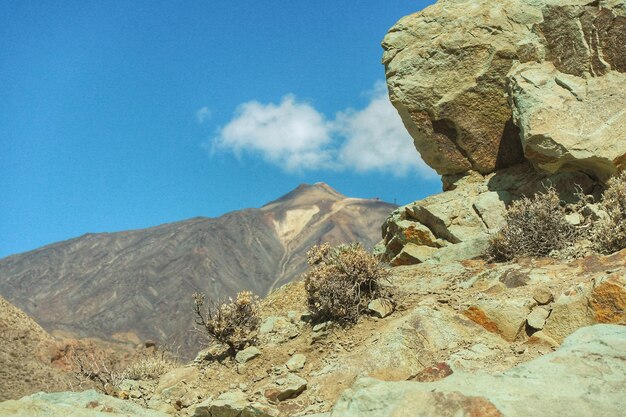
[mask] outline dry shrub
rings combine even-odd
[[[94,350],[78,349],[72,348],[68,355],[72,365],[71,370],[79,383],[77,388],[82,389],[85,383],[91,382],[88,386],[94,386],[101,391],[107,394],[114,394],[123,381],[128,379],[137,380],[155,380],[164,374],[177,367],[179,363],[172,355],[168,349],[153,350],[134,357],[125,365],[117,360],[114,356],[108,356]]]
[[[626,171],[622,171],[622,173],[610,179],[607,183],[607,187],[598,206],[606,215],[595,222],[591,235],[591,239],[596,250],[601,253],[609,254],[620,250],[626,248]]]
[[[140,358],[129,365],[122,373],[123,379],[140,380],[156,380],[166,373],[177,367],[180,363],[164,354],[152,354]]]
[[[218,304],[210,300],[205,304],[205,294],[194,293],[193,297],[195,303],[196,325],[208,333],[209,337],[228,346],[228,352],[232,357],[239,351],[253,344],[256,339],[260,321],[259,314],[259,302],[258,297],[249,291],[238,292],[235,300],[229,299],[229,301]]]
[[[344,323],[355,322],[360,314],[371,300],[387,295],[381,286],[381,281],[388,278],[390,273],[375,256],[369,253],[359,244],[340,245],[333,247],[326,243],[314,246],[307,253],[308,263],[312,268],[304,274],[305,286],[309,308],[311,312],[317,321],[333,319]]]
[[[566,205],[561,201],[557,192],[553,186],[547,186],[545,192],[538,192],[531,198],[524,197],[512,203],[508,209],[505,218],[506,222],[504,227],[492,237],[487,255],[491,260],[500,261],[507,261],[520,256],[547,256],[572,244],[586,231],[585,226],[579,227],[570,224],[565,217],[569,212],[579,212],[582,204]]]
[[[72,365],[71,370],[78,383],[78,389],[83,391],[85,383],[89,389],[94,387],[106,394],[113,394],[115,390],[124,379],[123,372],[116,363],[112,362],[109,358],[99,355],[93,351],[72,348],[68,355]]]

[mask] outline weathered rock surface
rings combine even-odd
[[[512,70],[509,83],[515,123],[520,127],[522,144],[527,159],[541,169],[553,173],[562,170],[579,170],[587,172],[604,182],[626,163],[626,74],[614,71],[598,77],[578,77],[569,73],[560,72],[552,62],[517,64]]]
[[[559,190],[563,200],[572,201],[572,193],[579,185],[584,192],[591,193],[594,189],[594,183],[588,175],[578,172],[548,175],[536,172],[529,165],[523,164],[483,176],[477,173],[472,173],[459,178],[451,177],[445,178],[447,191],[414,202],[399,208],[392,212],[383,225],[382,230],[383,240],[376,248],[379,253],[394,266],[416,264],[426,262],[450,262],[477,257],[485,253],[490,236],[503,226],[507,205],[513,200],[523,195],[531,195],[538,191],[545,191],[544,184],[552,184]]]
[[[593,106],[608,84],[623,91],[622,76],[613,74],[602,81],[589,81],[588,85],[578,89],[588,76],[599,76],[626,70],[626,11],[621,0],[610,0],[591,3],[585,0],[544,0],[534,1],[508,0],[499,2],[464,0],[442,0],[418,13],[405,17],[392,27],[383,42],[387,81],[391,98],[423,159],[440,174],[460,174],[471,169],[484,174],[522,162],[524,156],[542,167],[542,153],[538,152],[540,139],[530,132],[540,133],[537,126],[529,121],[540,114],[540,108],[526,105],[514,120],[510,102],[515,102],[518,90],[507,91],[509,73],[515,64],[528,62],[551,63],[560,73],[569,74],[575,82],[560,83],[560,88],[574,87],[567,94],[576,101],[582,97],[582,104],[576,104],[576,113],[585,115],[581,136],[596,142],[603,132],[597,119],[610,120],[615,129],[622,125],[624,115],[618,104],[623,94],[614,94],[599,112]],[[564,168],[571,169],[566,162],[558,164],[552,159],[549,166],[552,172]],[[620,157],[618,147],[613,147],[615,151],[606,153],[601,158]],[[563,152],[564,161],[578,159],[570,152]],[[593,164],[583,155],[585,168],[590,169]],[[525,149],[520,142],[520,127],[525,137]],[[569,101],[560,108],[564,111],[575,103]],[[566,145],[574,147],[582,141],[570,141]],[[586,102],[584,98],[587,89],[592,92]],[[603,161],[594,164],[598,166],[607,164]],[[575,121],[576,114],[567,119]],[[568,131],[577,130],[569,125]],[[541,86],[542,91],[551,87]]]
[[[285,364],[287,368],[291,371],[296,371],[301,369],[305,367],[306,361],[306,356],[302,354],[294,354]]]
[[[191,407],[189,414],[192,417],[274,417],[278,415],[278,412],[270,407],[259,403],[249,401],[244,393],[237,391],[227,392],[221,395],[215,400],[210,399],[197,405]]]
[[[502,299],[498,297],[490,297],[479,300],[463,313],[473,321],[481,325],[488,330],[501,336],[508,341],[514,341],[523,329],[533,304],[530,300],[517,298],[510,298]]]
[[[119,399],[90,390],[81,392],[37,393],[20,399],[7,401],[0,403],[0,414],[4,417],[31,417],[35,416],[58,417],[113,417],[117,416],[156,417],[165,417],[169,415],[159,411],[146,409],[132,402]]]
[[[536,306],[527,317],[527,321],[528,325],[534,329],[541,330],[545,324],[545,322],[549,315],[550,311],[542,307]]]
[[[577,328],[597,323],[605,323],[626,324],[626,278],[622,275],[612,275],[599,277],[579,284],[569,289],[558,297],[552,306],[550,314],[543,328],[545,334],[560,342]]]
[[[264,391],[264,396],[270,401],[274,403],[296,397],[307,388],[307,381],[295,374],[290,373],[283,377],[276,379],[275,383]]]
[[[368,305],[368,310],[373,313],[377,317],[384,318],[391,314],[394,310],[393,304],[391,300],[382,298],[378,298],[371,301]]]
[[[261,355],[261,351],[255,346],[251,346],[238,352],[237,353],[235,357],[236,362],[240,364],[243,364]]]
[[[369,378],[359,380],[343,394],[331,412],[331,417],[378,417],[412,415],[419,409],[419,416],[524,416],[551,417],[563,414],[564,404],[578,416],[612,417],[623,413],[623,390],[626,385],[626,364],[623,359],[623,353],[626,349],[626,326],[597,325],[578,330],[566,340],[559,350],[499,374],[456,372],[441,380],[427,383],[411,382],[385,382]]]

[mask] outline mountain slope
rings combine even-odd
[[[42,390],[57,391],[68,389],[71,381],[70,375],[50,366],[50,355],[55,347],[55,340],[27,315],[0,296],[0,400],[13,399]]]
[[[277,286],[295,279],[304,270],[306,251],[311,245],[326,241],[334,243],[358,241],[370,247],[379,240],[381,224],[394,206],[380,201],[347,198],[325,184],[304,185],[259,209],[249,209],[228,213],[218,218],[196,218],[146,229],[114,233],[89,234],[0,260],[0,293],[31,315],[49,331],[62,330],[81,337],[92,336],[108,339],[119,333],[134,333],[141,339],[152,338],[180,346],[183,352],[191,354],[198,344],[189,335],[191,327],[191,293],[198,291],[206,292],[211,298],[220,299],[247,288],[263,296]]]

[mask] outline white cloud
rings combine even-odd
[[[256,101],[247,102],[239,106],[233,119],[218,132],[212,143],[212,148],[232,152],[237,155],[247,153],[260,155],[267,161],[277,165],[287,171],[330,169],[335,170],[354,170],[358,172],[385,171],[400,176],[416,171],[431,176],[433,172],[421,159],[414,147],[411,137],[405,129],[399,116],[389,101],[384,83],[377,83],[370,95],[370,102],[364,109],[339,112],[331,122],[308,103],[298,101],[293,95],[284,96],[279,104],[263,104]]]
[[[330,133],[330,126],[322,114],[306,103],[298,102],[292,94],[284,97],[278,105],[270,104],[263,104],[253,101],[240,105],[233,120],[220,130],[218,135],[214,140],[214,144],[217,148],[231,151],[238,155],[244,152],[256,153],[261,154],[263,158],[289,171],[328,168],[332,162],[332,150],[328,147],[332,140]]]
[[[420,171],[424,173],[431,170],[423,161],[414,147],[412,138],[404,127],[400,117],[388,98],[386,87],[383,83],[378,83],[371,95],[370,103],[363,109],[358,111],[350,110],[338,113],[335,122],[335,128],[344,139],[338,154],[338,160],[341,166],[352,168],[359,172],[374,171],[387,171],[399,176],[405,175],[411,171]]]
[[[199,123],[202,123],[207,120],[211,118],[211,112],[209,108],[205,106],[196,111],[196,118]]]

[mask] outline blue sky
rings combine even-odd
[[[418,11],[433,2],[389,0],[248,1],[19,1],[2,1],[0,13],[0,258],[89,232],[107,232],[147,227],[197,216],[215,217],[232,210],[263,205],[303,183],[326,182],[342,193],[356,197],[377,197],[400,205],[440,191],[440,179],[424,166],[386,100],[380,42],[388,29],[402,16]]]

